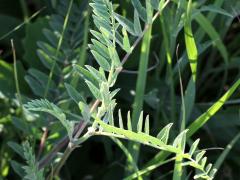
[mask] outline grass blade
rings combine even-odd
[[[240,133],[238,133],[226,147],[223,152],[222,152],[220,156],[217,160],[213,166],[214,168],[219,169],[222,164],[233,147],[240,138]]]

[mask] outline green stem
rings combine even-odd
[[[183,159],[181,154],[176,156],[175,165],[174,169],[173,180],[181,180],[182,178],[183,169],[182,165],[182,161]]]
[[[19,85],[18,77],[17,68],[16,57],[16,53],[14,44],[13,39],[11,39],[11,43],[13,55],[14,67],[14,77],[15,83],[17,94],[17,98],[19,102],[21,108],[22,114],[23,112],[23,104],[21,95]]]
[[[68,8],[66,16],[64,20],[63,28],[60,38],[58,42],[57,49],[55,55],[56,59],[58,57],[62,44],[64,37],[64,36],[67,26],[69,18],[73,3],[73,0],[71,0]],[[46,88],[44,94],[44,98],[47,98],[48,92],[50,87],[50,83],[52,79],[54,70],[55,70],[56,62],[56,60],[54,60],[49,74],[47,83]]]
[[[53,177],[59,174],[60,171],[62,167],[65,163],[68,158],[73,151],[75,149],[72,147],[67,146],[69,147],[65,150],[64,155],[61,159],[59,163],[58,163],[54,169],[53,173],[49,175],[48,180],[52,179],[50,178]]]
[[[17,67],[16,52],[13,39],[11,39],[11,45],[13,54],[14,70],[14,77],[15,85],[17,93],[17,99],[20,105],[21,112],[21,116],[23,121],[21,122],[23,123],[26,128],[27,126],[27,130],[29,130],[28,126],[29,127],[27,123],[25,114],[24,109],[21,93],[19,85],[18,74]]]
[[[27,0],[20,0],[20,3],[23,15],[24,19],[24,21],[26,21],[27,23],[29,14],[27,4],[25,1]]]
[[[64,153],[59,163],[57,163],[55,167],[53,169],[53,173],[51,174],[49,174],[48,179],[49,180],[52,178],[50,177],[54,177],[58,175],[61,169],[71,154],[79,145],[83,143],[89,138],[92,136],[88,131],[85,135],[80,138],[77,142],[73,144],[72,142],[69,142],[68,146],[64,152]]]

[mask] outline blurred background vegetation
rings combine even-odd
[[[1,179],[18,179],[22,172],[19,163],[23,161],[16,151],[17,146],[14,142],[20,143],[27,139],[33,144],[38,158],[42,159],[65,133],[60,125],[49,116],[27,112],[23,112],[16,88],[16,82],[14,76],[14,66],[13,51],[10,40],[13,39],[17,58],[16,67],[20,93],[23,105],[31,99],[46,98],[56,103],[62,107],[70,106],[72,111],[77,113],[77,109],[72,104],[68,105],[69,98],[63,85],[66,82],[71,81],[71,65],[75,63],[96,65],[92,57],[87,50],[86,42],[90,42],[89,28],[94,29],[87,0],[75,0],[75,5],[71,13],[71,21],[68,26],[65,38],[59,54],[60,58],[53,75],[53,80],[47,93],[45,88],[52,62],[50,57],[57,51],[45,44],[56,44],[53,33],[59,34],[68,5],[68,0],[0,0],[0,171]],[[218,99],[240,76],[240,2],[236,0],[203,0],[194,2],[194,8],[205,8],[202,12],[208,21],[193,21],[193,33],[197,43],[199,52],[196,98],[192,111],[187,123],[196,118]],[[176,134],[179,128],[181,116],[181,95],[178,70],[180,68],[183,86],[186,89],[191,72],[187,64],[183,30],[181,26],[181,18],[176,6],[172,1],[160,18],[157,19],[153,26],[151,49],[149,57],[149,71],[147,77],[144,99],[144,112],[150,115],[152,123],[151,131],[155,133],[167,123],[174,122]],[[109,139],[101,137],[95,137],[85,143],[73,153],[61,172],[64,179],[121,179],[125,165],[125,157],[121,150]],[[239,90],[225,105],[223,109],[214,116],[195,136],[201,138],[201,148],[214,147],[206,153],[213,163],[221,153],[223,148],[230,142],[239,131],[240,121],[240,113],[239,109],[240,101]],[[116,84],[121,90],[117,97],[119,106],[126,115],[128,109],[132,107],[134,100],[140,55],[140,45],[130,56]],[[240,176],[240,142],[238,142],[228,156],[218,173],[217,179],[237,180]],[[128,17],[132,17],[131,4],[129,0],[122,1],[114,0],[118,12]],[[169,164],[154,170],[148,179],[167,179],[172,177],[164,174],[173,164]],[[139,163],[140,167],[156,154],[156,151],[146,147],[141,148]],[[172,74],[169,74],[166,56],[167,50],[164,41],[168,42],[173,61],[172,66]],[[76,86],[80,92],[91,99],[90,95],[81,78]],[[47,139],[41,151],[39,145],[46,128],[42,128],[48,126]],[[174,83],[170,83],[172,77]]]

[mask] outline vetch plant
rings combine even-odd
[[[53,169],[53,176],[57,175],[67,159],[74,149],[93,136],[107,136],[112,138],[125,139],[144,144],[168,153],[174,154],[176,163],[180,163],[174,171],[174,179],[181,179],[181,175],[182,167],[190,166],[198,170],[193,179],[213,179],[217,169],[212,168],[212,164],[208,164],[205,156],[205,151],[196,151],[199,141],[199,139],[192,144],[188,152],[185,147],[187,139],[201,127],[223,104],[235,90],[239,86],[239,81],[215,104],[205,113],[190,125],[189,129],[185,129],[175,138],[173,142],[169,142],[169,135],[172,124],[169,124],[160,131],[156,137],[149,135],[150,129],[149,116],[144,120],[142,112],[138,118],[137,129],[133,126],[130,113],[128,114],[127,123],[127,129],[124,128],[121,111],[119,109],[118,118],[118,127],[114,118],[114,111],[117,104],[114,98],[120,89],[113,89],[118,76],[122,69],[124,64],[134,49],[141,39],[149,30],[156,19],[167,5],[170,1],[146,1],[146,7],[142,6],[140,1],[132,1],[134,8],[134,21],[132,22],[124,17],[114,12],[114,5],[108,0],[94,0],[90,5],[93,10],[93,20],[97,30],[90,30],[93,37],[89,46],[91,53],[98,64],[100,68],[95,68],[86,64],[85,68],[78,65],[74,65],[74,71],[78,73],[85,81],[93,96],[96,100],[91,107],[87,104],[85,99],[77,91],[73,86],[66,84],[66,88],[70,96],[78,105],[81,112],[83,121],[80,125],[74,121],[69,121],[61,108],[45,99],[37,100],[33,100],[24,106],[29,110],[48,112],[54,116],[59,120],[66,130],[70,141],[60,161]],[[196,61],[197,55],[195,43],[191,32],[190,15],[191,1],[188,2],[187,21],[185,28],[186,41],[193,76],[192,77],[194,82],[196,79]],[[121,62],[118,51],[119,48],[126,52],[126,55]],[[87,132],[82,135],[84,128],[89,126]],[[129,36],[136,41],[132,44]],[[143,30],[141,21],[146,25]],[[152,14],[156,11],[155,15]]]
[[[220,92],[215,98],[219,99],[206,107],[198,104],[197,88],[205,90],[205,86],[200,86],[202,78],[209,77],[201,72],[206,67],[200,61],[200,56],[212,45],[216,47],[213,57],[217,54],[223,58],[224,65],[217,70],[212,67],[216,66],[211,62],[206,74],[216,71],[223,73],[223,79],[219,86],[223,87],[227,81],[229,64],[233,65],[221,37],[211,24],[216,14],[233,19],[233,15],[221,8],[223,0],[215,0],[213,5],[203,6],[204,2],[192,2],[192,0],[136,0],[120,1],[116,4],[110,0],[61,0],[50,2],[52,15],[43,18],[28,26],[27,35],[23,43],[28,45],[32,37],[28,34],[33,29],[41,25],[43,32],[43,38],[36,43],[36,52],[39,62],[27,61],[28,71],[24,76],[32,94],[27,96],[21,92],[14,41],[11,41],[14,63],[13,71],[17,92],[17,98],[12,100],[20,107],[20,118],[14,117],[13,124],[25,133],[17,140],[25,142],[21,146],[13,141],[6,143],[27,162],[23,165],[11,160],[12,168],[24,179],[58,179],[62,174],[64,165],[68,164],[68,160],[73,151],[79,147],[85,148],[87,143],[100,137],[106,152],[106,160],[108,164],[114,160],[112,146],[120,147],[125,157],[125,165],[122,169],[120,178],[128,180],[133,179],[144,179],[155,169],[167,163],[171,163],[167,173],[157,172],[160,180],[171,174],[173,180],[192,179],[214,179],[217,171],[223,163],[227,155],[240,138],[239,132],[223,151],[215,163],[209,163],[207,149],[201,149],[205,143],[204,138],[193,137],[200,129],[204,129],[207,122],[226,104],[230,103],[229,99],[240,85],[239,77],[234,79],[235,83],[226,89],[225,93]],[[124,68],[132,68],[132,63],[139,68],[135,77],[124,78],[121,82],[122,72],[136,72]],[[150,160],[144,154],[147,148],[151,148],[151,153],[157,154]],[[150,68],[152,53],[159,63]],[[24,12],[24,22],[28,20],[28,13]],[[24,58],[32,56],[27,50]],[[122,95],[121,93],[128,90],[132,92]],[[180,85],[180,97],[176,89]],[[134,57],[140,61],[129,61]],[[43,27],[42,22],[48,22]],[[126,90],[123,84],[127,86]]]

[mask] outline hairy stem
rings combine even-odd
[[[63,148],[69,141],[67,136],[66,136],[61,140],[59,142],[47,156],[43,157],[42,161],[41,159],[40,162],[40,168],[42,168],[46,166],[55,156],[59,150]],[[83,123],[80,125],[75,126],[77,127],[76,132],[77,132],[75,136],[76,138],[79,137],[83,130],[85,129],[86,125]],[[131,48],[133,49],[131,50],[135,49],[140,42],[143,37],[144,34],[142,34],[142,35],[138,37]],[[122,65],[124,65],[128,59],[131,54],[131,52],[128,52],[123,58],[121,62],[122,62]],[[98,106],[100,102],[99,100],[96,100],[91,108],[92,111],[94,111]],[[156,19],[160,14],[158,11],[154,16],[153,19],[154,22]],[[146,33],[149,28],[149,25],[146,25],[144,29],[143,33]],[[119,71],[120,72],[122,71],[122,67]],[[67,158],[64,158],[66,162]],[[64,151],[67,153],[68,153],[68,151]],[[62,155],[65,156],[65,153]]]

